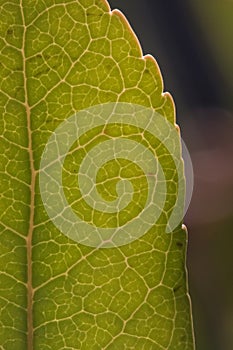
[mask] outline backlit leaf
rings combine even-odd
[[[141,139],[141,132],[133,127],[109,126],[104,130],[96,128],[84,135],[80,141],[84,153],[103,140],[123,136],[157,149],[162,165],[169,162],[167,173],[168,196],[166,206],[157,223],[143,236],[128,244],[109,249],[86,246],[70,239],[60,232],[48,215],[41,197],[39,179],[41,157],[50,136],[63,121],[80,111],[100,104],[120,102],[144,106],[152,109],[174,124],[175,120],[174,106],[170,95],[164,92],[159,68],[152,56],[143,56],[138,41],[124,16],[117,10],[111,11],[106,0],[44,0],[1,1],[0,20],[0,108],[1,112],[0,125],[1,134],[0,145],[0,233],[0,261],[1,267],[0,290],[0,348],[6,350],[34,349],[38,350],[79,349],[83,350],[164,349],[190,350],[194,348],[189,298],[187,292],[185,263],[186,245],[186,232],[180,223],[172,233],[165,233],[169,215],[175,204],[177,179],[173,160],[164,155],[166,151],[155,138]],[[123,159],[118,162],[110,161],[103,166],[97,176],[97,188],[106,201],[116,200],[117,196],[115,177],[121,175],[130,179],[135,193],[129,210],[122,213],[120,219],[121,224],[138,214],[145,203],[147,194],[146,181],[140,168]],[[74,212],[98,226],[115,226],[114,214],[97,215],[86,206],[85,202],[75,202],[80,196],[75,175],[83,153],[75,154],[75,146],[65,161],[63,174],[64,192]]]

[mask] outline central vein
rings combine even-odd
[[[26,26],[23,7],[23,0],[20,0],[20,4],[22,20],[23,30],[22,56],[23,64],[24,89],[25,97],[25,108],[27,120],[28,144],[28,148],[30,167],[31,178],[30,191],[30,215],[28,233],[26,242],[27,246],[27,350],[33,350],[33,298],[32,275],[32,238],[34,223],[35,194],[35,179],[36,175],[34,165],[33,153],[32,146],[32,133],[31,128],[30,109],[28,101],[28,87],[26,73],[26,59],[25,55],[26,35]]]

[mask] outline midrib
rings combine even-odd
[[[34,225],[34,215],[35,193],[35,172],[33,155],[32,144],[31,117],[30,109],[28,101],[28,91],[26,71],[25,45],[26,43],[26,27],[24,13],[23,4],[23,0],[20,0],[20,6],[22,19],[23,29],[22,57],[23,61],[24,92],[25,94],[25,107],[27,119],[28,145],[29,158],[30,166],[31,178],[30,191],[30,213],[29,226],[26,244],[27,244],[27,350],[33,350],[33,298],[32,275],[32,236]]]

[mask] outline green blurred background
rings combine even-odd
[[[190,291],[192,299],[197,350],[233,350],[233,344],[233,157],[233,0],[175,0],[171,1],[159,0],[110,0],[111,7],[120,9],[127,17],[142,44],[144,54],[151,53],[158,61],[164,80],[165,90],[172,93],[177,109],[177,121],[181,128],[183,138],[190,152],[194,168],[194,192],[192,201],[185,219],[189,231],[188,264]]]

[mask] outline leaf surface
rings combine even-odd
[[[0,293],[1,326],[0,331],[0,347],[5,350],[20,349],[50,350],[69,349],[137,349],[174,349],[193,350],[193,340],[189,298],[187,292],[185,263],[186,245],[186,232],[180,224],[172,234],[165,234],[168,208],[161,215],[159,223],[139,239],[124,246],[108,249],[100,249],[84,246],[64,236],[54,225],[46,213],[40,194],[39,182],[40,162],[42,154],[49,137],[59,124],[76,112],[95,105],[111,102],[127,102],[152,108],[174,124],[175,120],[174,105],[169,94],[163,92],[163,84],[159,69],[154,59],[150,55],[142,56],[141,48],[125,17],[117,10],[111,11],[107,2],[103,0],[60,1],[60,0],[1,1],[0,26],[0,85],[1,132],[0,147],[0,211],[1,219],[0,262],[1,266]],[[107,163],[99,175],[99,189],[106,201],[116,198],[115,175],[125,168],[126,178],[130,172],[130,164],[122,160],[118,165]],[[65,193],[74,210],[79,211],[89,217],[86,207],[75,206],[75,199],[79,194],[74,182],[78,156],[71,153],[64,165]],[[83,139],[86,151],[90,141],[100,142],[102,135],[97,129]],[[134,188],[139,195],[134,198],[135,209],[144,199],[143,185],[135,181]],[[130,134],[138,142],[139,135],[132,129],[123,129],[123,135]],[[113,138],[118,128],[108,128],[104,137]],[[97,225],[101,225],[115,218],[110,217],[96,218]],[[140,169],[134,168],[132,172],[140,177]],[[121,220],[129,220],[123,216]]]

